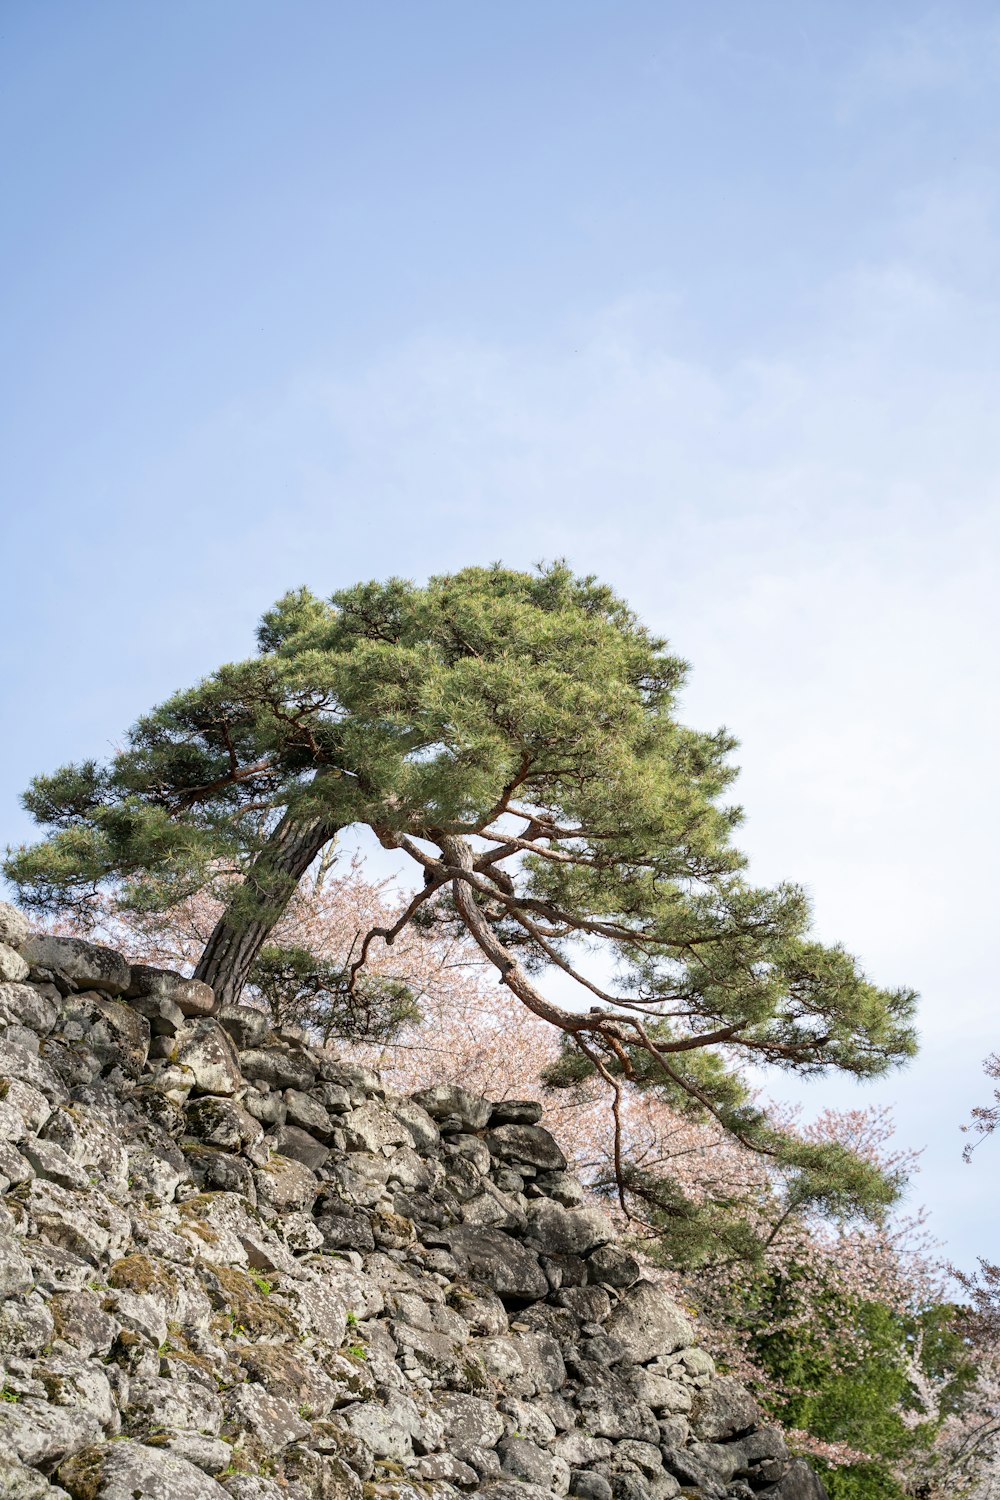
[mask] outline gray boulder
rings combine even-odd
[[[239,1062],[243,1074],[248,1080],[264,1082],[272,1089],[292,1088],[307,1092],[311,1090],[316,1080],[316,1070],[306,1057],[299,1053],[292,1053],[277,1047],[252,1047],[239,1053]]]
[[[161,1428],[202,1433],[213,1438],[218,1436],[223,1421],[223,1408],[217,1393],[198,1381],[175,1381],[165,1378],[157,1377],[131,1381],[129,1395],[129,1417],[134,1429],[140,1425],[146,1430],[153,1431]]]
[[[262,1091],[252,1087],[248,1087],[243,1097],[243,1106],[263,1125],[282,1125],[286,1118],[286,1107],[282,1095],[276,1092]]]
[[[17,983],[27,979],[30,973],[30,965],[15,949],[4,942],[0,940],[0,982],[10,982]]]
[[[567,1354],[567,1367],[580,1386],[575,1400],[583,1415],[583,1425],[589,1433],[618,1443],[625,1439],[656,1445],[660,1440],[659,1427],[655,1416],[649,1407],[637,1399],[617,1368],[608,1368],[608,1363]]]
[[[492,1156],[507,1162],[523,1163],[546,1171],[565,1171],[567,1164],[566,1159],[551,1133],[539,1125],[504,1124],[489,1130],[484,1137]]]
[[[511,1479],[506,1482],[491,1483],[477,1491],[477,1500],[553,1500],[554,1492],[544,1487],[527,1481]]]
[[[70,997],[64,1006],[62,1022],[72,1021],[87,1029],[86,1045],[96,1055],[102,1070],[117,1070],[129,1079],[137,1080],[144,1068],[150,1049],[150,1025],[148,1020],[123,1001],[99,992],[89,991]]]
[[[62,1344],[77,1351],[84,1358],[95,1356],[102,1358],[108,1354],[119,1331],[119,1322],[103,1309],[100,1299],[89,1289],[58,1293],[50,1299],[49,1308],[53,1316],[55,1334]]]
[[[545,1254],[580,1254],[612,1241],[615,1232],[610,1220],[597,1208],[587,1205],[576,1208],[565,1208],[546,1199],[539,1199],[530,1204],[527,1211],[528,1233]]]
[[[60,1103],[67,1098],[67,1088],[42,1057],[4,1036],[0,1041],[0,1079],[15,1079],[42,1095],[51,1103]]]
[[[38,1230],[49,1242],[98,1265],[102,1260],[120,1255],[128,1241],[131,1226],[128,1217],[96,1188],[91,1188],[85,1196],[60,1187],[55,1183],[36,1180],[20,1190],[25,1207]]]
[[[52,1484],[40,1473],[23,1465],[11,1455],[0,1455],[0,1494],[7,1500],[69,1500],[66,1491]]]
[[[0,941],[20,952],[30,937],[31,931],[28,921],[17,909],[8,903],[0,901]]]
[[[31,1290],[35,1279],[31,1265],[13,1236],[5,1234],[0,1237],[0,1300]]]
[[[265,1166],[255,1171],[254,1177],[259,1205],[279,1213],[296,1212],[311,1209],[319,1190],[319,1182],[312,1170],[299,1160],[280,1154],[274,1154]]]
[[[184,1029],[188,1019],[175,1002],[167,995],[151,995],[129,996],[128,1003],[130,1008],[146,1018],[153,1038],[171,1038]],[[165,1044],[162,1050],[169,1053],[170,1047]]]
[[[628,1289],[612,1311],[605,1325],[607,1332],[626,1346],[630,1359],[642,1365],[662,1354],[667,1354],[693,1343],[694,1332],[691,1322],[676,1304],[653,1282],[641,1280]]]
[[[690,1449],[662,1447],[661,1453],[667,1470],[683,1486],[692,1488],[693,1492],[704,1500],[725,1500],[726,1493],[725,1484],[714,1466]]]
[[[500,1229],[463,1227],[440,1232],[432,1238],[434,1242],[443,1243],[455,1258],[462,1272],[472,1280],[484,1283],[504,1299],[527,1301],[544,1297],[548,1291],[548,1282],[536,1256]]]
[[[55,1025],[60,1009],[58,992],[54,986],[38,986],[7,981],[0,984],[0,1020],[9,1025],[20,1025],[45,1036]]]
[[[253,1007],[244,1005],[224,1005],[215,1013],[215,1017],[233,1039],[239,1049],[257,1048],[271,1032],[273,1024],[269,1015]]]
[[[420,1433],[422,1425],[415,1404],[404,1396],[387,1391],[384,1405],[372,1402],[361,1403],[343,1408],[340,1414],[354,1435],[365,1443],[376,1457],[400,1462],[413,1456],[413,1438]]]
[[[559,1306],[569,1309],[581,1322],[590,1324],[602,1322],[607,1318],[611,1307],[610,1299],[607,1292],[599,1286],[566,1286],[554,1292],[552,1300]]]
[[[768,1483],[781,1480],[788,1466],[788,1450],[781,1433],[773,1426],[753,1430],[740,1439],[713,1443],[701,1442],[691,1445],[689,1452],[710,1466],[722,1480],[747,1479],[755,1490]]]
[[[503,1435],[504,1425],[503,1420],[492,1403],[468,1394],[448,1393],[440,1399],[437,1409],[444,1426],[444,1435],[447,1446],[453,1450],[469,1448],[494,1448]]]
[[[396,1146],[412,1145],[412,1138],[408,1130],[392,1112],[377,1100],[370,1100],[340,1117],[337,1124],[345,1130],[348,1151],[365,1151],[380,1155],[388,1155]]]
[[[326,1145],[333,1138],[334,1123],[327,1109],[312,1096],[299,1090],[290,1088],[285,1091],[284,1096],[287,1123],[291,1126],[299,1127]]]
[[[164,1449],[149,1447],[129,1439],[119,1442],[86,1447],[62,1465],[56,1477],[75,1500],[226,1500],[226,1492],[220,1484],[187,1460]]]
[[[556,1494],[563,1495],[568,1492],[570,1483],[570,1470],[568,1464],[560,1457],[523,1438],[512,1436],[501,1441],[498,1448],[502,1471],[517,1479],[535,1484]]]
[[[615,1471],[609,1476],[614,1500],[652,1500],[652,1490],[650,1485],[644,1477],[634,1470]]]
[[[482,1182],[483,1192],[463,1202],[461,1210],[463,1223],[484,1227],[491,1227],[518,1232],[527,1229],[527,1217],[516,1199],[497,1188],[487,1177]]]
[[[613,1445],[609,1439],[594,1436],[577,1427],[557,1437],[553,1450],[574,1469],[588,1467],[611,1456]]]
[[[72,981],[80,988],[92,988],[117,996],[127,993],[130,983],[130,967],[121,955],[101,945],[90,943],[82,939],[36,934],[23,941],[21,951],[32,967],[54,971]]]
[[[755,1427],[760,1421],[759,1407],[744,1386],[732,1378],[720,1376],[695,1395],[689,1420],[695,1435],[708,1443],[719,1442],[740,1435]]]
[[[583,1186],[579,1179],[569,1172],[555,1171],[542,1171],[537,1173],[533,1183],[533,1189],[546,1198],[550,1198],[564,1207],[576,1207],[583,1203],[585,1196]]]
[[[415,1098],[392,1100],[391,1109],[395,1117],[407,1130],[416,1149],[425,1154],[434,1154],[440,1146],[441,1140],[440,1130],[433,1117],[425,1107]],[[328,1089],[336,1087],[327,1084]]]
[[[375,1241],[370,1218],[361,1212],[352,1212],[346,1209],[339,1213],[324,1213],[316,1219],[316,1226],[322,1235],[324,1247],[330,1250],[348,1249],[364,1253],[375,1249]]]
[[[233,1096],[239,1092],[243,1084],[238,1055],[231,1039],[223,1028],[213,1019],[198,1019],[178,1037],[174,1060],[177,1064],[190,1069],[194,1076],[194,1089],[203,1094]]]
[[[494,1104],[489,1119],[489,1125],[496,1126],[507,1124],[530,1125],[536,1124],[541,1120],[543,1112],[541,1104],[533,1100],[518,1100],[508,1099]]]
[[[308,1497],[308,1500],[362,1500],[363,1488],[361,1479],[339,1455],[319,1452],[311,1439],[289,1446],[282,1455],[283,1495]]]
[[[449,1301],[468,1326],[471,1333],[486,1337],[502,1336],[508,1330],[509,1322],[503,1303],[492,1289],[481,1286],[474,1287],[456,1280],[448,1291]]]
[[[483,1129],[489,1122],[493,1106],[489,1101],[474,1095],[456,1084],[442,1084],[417,1092],[412,1097],[436,1122],[456,1117],[465,1129],[475,1131]]]
[[[306,1437],[310,1431],[309,1423],[300,1416],[295,1406],[285,1399],[255,1383],[246,1383],[227,1393],[224,1403],[227,1423],[252,1434],[270,1452],[276,1452],[291,1442]]]
[[[263,1140],[263,1129],[260,1123],[238,1103],[227,1097],[212,1095],[202,1095],[188,1102],[185,1108],[186,1125],[191,1134],[208,1145],[227,1152],[245,1151],[258,1166],[266,1159],[266,1152],[261,1156],[257,1150]]]
[[[768,1492],[772,1500],[828,1500],[828,1492],[818,1477],[804,1460],[796,1459],[792,1463],[776,1487]]]
[[[329,1147],[316,1140],[310,1133],[294,1125],[286,1124],[280,1126],[267,1137],[267,1143],[275,1153],[298,1162],[312,1171],[324,1165],[330,1154]]]
[[[155,1436],[155,1446],[164,1452],[183,1459],[212,1476],[224,1471],[232,1462],[232,1449],[224,1440],[189,1431],[176,1431],[164,1426]]]
[[[228,1500],[288,1500],[288,1489],[280,1486],[273,1480],[261,1475],[238,1474],[225,1478],[224,1490]]]
[[[4,1081],[3,1092],[5,1105],[19,1116],[25,1128],[30,1131],[40,1131],[52,1113],[52,1108],[45,1094],[6,1070],[0,1069],[0,1075]],[[19,1139],[23,1132],[19,1131],[15,1134],[10,1134],[7,1138],[11,1140]]]
[[[32,1167],[37,1177],[55,1182],[65,1188],[86,1192],[90,1185],[90,1180],[84,1169],[75,1163],[60,1146],[51,1141],[36,1138],[25,1142],[21,1148],[22,1154]]]
[[[477,1471],[450,1453],[436,1453],[422,1457],[417,1464],[417,1471],[422,1478],[430,1482],[443,1481],[454,1486],[470,1489],[476,1486],[478,1479]]]
[[[658,1414],[673,1414],[689,1411],[692,1403],[692,1394],[689,1386],[681,1381],[672,1379],[651,1369],[639,1366],[631,1368],[624,1379],[637,1399]]]
[[[32,1299],[9,1299],[0,1306],[0,1359],[8,1360],[38,1356],[51,1341],[54,1329],[52,1316],[45,1304],[36,1302]]]
[[[26,1466],[44,1468],[50,1471],[57,1464],[100,1436],[99,1422],[92,1413],[53,1406],[42,1400],[27,1398],[16,1402],[0,1402],[0,1453],[12,1455]]]
[[[19,1112],[4,1099],[0,1099],[0,1140],[12,1145],[23,1139],[26,1131],[26,1125]]]
[[[178,1008],[183,1015],[190,1017],[211,1015],[215,1006],[214,992],[210,986],[198,980],[183,977],[175,972],[147,965],[131,965],[129,986],[127,993],[129,997],[145,997],[168,1000]]]
[[[582,1470],[571,1470],[570,1494],[582,1500],[613,1500],[612,1488],[607,1478],[598,1472]]]
[[[627,1289],[640,1279],[641,1269],[638,1260],[619,1246],[609,1243],[598,1248],[589,1257],[587,1262],[589,1277],[591,1281],[618,1289]]]

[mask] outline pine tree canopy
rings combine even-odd
[[[686,669],[609,588],[558,563],[531,573],[472,567],[419,586],[400,579],[362,584],[321,600],[304,589],[284,596],[260,622],[257,656],[225,666],[137,720],[123,749],[104,765],[90,760],[35,779],[23,800],[47,836],[9,854],[5,870],[26,905],[42,911],[85,910],[98,891],[111,891],[126,908],[155,912],[206,886],[227,889],[226,934],[213,936],[215,967],[198,971],[219,986],[245,934],[239,963],[254,959],[310,858],[338,829],[367,824],[384,846],[409,855],[423,880],[398,923],[359,941],[350,979],[360,983],[372,942],[391,941],[407,922],[463,923],[512,995],[564,1033],[580,1066],[615,1079],[647,1076],[740,1132],[730,1067],[748,1061],[808,1073],[834,1068],[865,1078],[880,1074],[914,1052],[912,991],[874,986],[846,950],[810,938],[808,901],[796,886],[755,887],[731,838],[741,814],[723,799],[734,778],[732,736],[689,729],[676,716]],[[770,1150],[756,1121],[757,1148]]]

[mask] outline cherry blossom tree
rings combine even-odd
[[[993,1103],[974,1107],[971,1112],[971,1123],[962,1127],[964,1132],[974,1134],[976,1138],[967,1144],[963,1153],[966,1163],[970,1161],[977,1146],[987,1137],[1000,1127],[1000,1087],[994,1090]],[[1000,1053],[992,1053],[984,1062],[984,1070],[988,1078],[1000,1080]]]

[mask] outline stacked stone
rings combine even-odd
[[[0,1494],[7,1500],[429,1500],[471,1494],[487,1500],[669,1500],[680,1494],[712,1500],[811,1500],[824,1492],[737,1382],[716,1374],[688,1319],[617,1242],[610,1220],[586,1198],[534,1102],[490,1102],[448,1085],[406,1097],[390,1094],[375,1076],[246,1006],[219,1011],[208,987],[82,941],[32,934],[19,912],[0,903]]]

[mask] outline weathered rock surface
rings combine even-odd
[[[244,1005],[215,1010],[208,987],[78,940],[32,935],[20,912],[0,902],[0,1494],[7,1500],[448,1500],[469,1493],[486,1500],[671,1500],[675,1496],[821,1500],[825,1491],[735,1380],[716,1376],[688,1318],[615,1239],[614,1227],[573,1176],[535,1101],[485,1101],[451,1084],[396,1098],[375,1077]]]
[[[30,973],[30,965],[16,950],[0,940],[0,982],[18,983],[28,978]]]
[[[222,1486],[189,1461],[162,1447],[152,1447],[126,1440],[121,1444],[101,1445],[85,1449],[62,1466],[60,1479],[74,1500],[222,1500],[226,1493]]]
[[[606,1331],[625,1345],[635,1363],[642,1364],[664,1354],[669,1354],[694,1342],[694,1332],[690,1321],[662,1290],[649,1281],[641,1280],[624,1292],[606,1320]]]
[[[108,948],[79,939],[42,935],[31,935],[23,943],[20,951],[31,967],[51,971],[74,983],[77,988],[94,989],[117,995],[124,993],[130,985],[130,967],[123,957]]]
[[[827,1492],[815,1474],[803,1460],[795,1459],[787,1469],[784,1475],[771,1492],[776,1500],[827,1500]]]
[[[212,1013],[214,1006],[214,993],[210,986],[198,980],[184,978],[170,971],[146,965],[132,965],[130,973],[130,981],[127,993],[130,997],[172,1001],[184,1017],[206,1016]]]
[[[31,925],[19,910],[8,903],[0,901],[0,940],[17,951],[23,949],[31,935]]]

